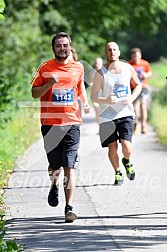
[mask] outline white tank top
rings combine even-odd
[[[104,66],[101,68],[104,78],[104,88],[102,92],[101,96],[107,98],[110,93],[114,93],[117,97],[119,101],[118,103],[109,105],[110,104],[100,105],[99,110],[99,123],[107,122],[116,119],[129,116],[135,116],[133,106],[132,104],[128,106],[123,104],[123,100],[126,96],[131,94],[130,83],[131,74],[130,71],[131,66],[127,63],[123,62],[119,62],[122,64],[122,70],[120,74],[114,74],[107,70]]]

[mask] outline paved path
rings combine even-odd
[[[74,202],[74,208],[80,218],[72,224],[64,224],[64,196],[62,186],[60,190],[61,203],[55,208],[51,208],[47,203],[47,195],[49,190],[50,184],[46,170],[47,162],[43,148],[43,144],[41,139],[27,150],[25,154],[18,159],[16,168],[9,181],[9,186],[5,191],[7,211],[7,222],[9,229],[7,233],[7,238],[16,239],[25,246],[25,251],[29,252],[32,251],[60,251],[64,252],[69,251],[115,251],[136,252],[140,251],[161,252],[167,252],[167,203],[166,199],[167,189],[167,150],[157,143],[157,139],[155,134],[149,126],[149,132],[145,135],[139,134],[133,138],[133,151],[132,160],[137,172],[136,181],[130,181],[126,178],[125,171],[122,169],[125,176],[124,186],[113,186],[114,178],[114,173],[107,157],[107,149],[102,149],[99,142],[98,127],[94,119],[94,115],[92,110],[92,114],[84,116],[84,123],[82,129],[79,166],[77,173],[78,179]],[[121,148],[119,151],[121,156]]]

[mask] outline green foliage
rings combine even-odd
[[[21,99],[26,99],[32,74],[34,67],[34,62],[38,61],[38,56],[35,58],[34,56],[36,53],[38,45],[41,42],[39,37],[40,31],[38,25],[38,11],[34,10],[31,5],[29,8],[29,12],[25,8],[18,14],[14,8],[7,3],[7,6],[5,10],[6,19],[0,22],[1,27],[0,44],[1,63],[0,68],[0,100],[1,120],[5,122],[9,118],[8,116],[11,112],[11,107],[12,110],[17,109],[17,102]],[[32,20],[32,14],[35,17]]]
[[[15,113],[15,117],[9,122],[5,125],[4,129],[1,129],[0,134],[0,164],[0,252],[16,252],[24,250],[14,239],[9,241],[5,239],[4,240],[6,232],[5,222],[3,218],[5,214],[5,211],[3,207],[3,188],[7,185],[8,179],[15,165],[15,161],[18,156],[22,154],[25,149],[34,141],[39,137],[39,120],[32,120],[32,116],[35,111],[34,109],[24,109]],[[33,131],[33,135],[32,132],[32,128],[37,129]],[[31,139],[30,137],[31,134]]]
[[[167,104],[166,106],[162,106],[157,100],[154,100],[152,103],[151,107],[150,116],[150,121],[153,126],[154,126],[154,130],[156,131],[158,138],[158,140],[159,142],[167,147],[167,121],[166,117],[167,111]]]
[[[38,135],[35,130],[33,136],[32,133],[32,127],[36,128],[39,124],[39,119],[36,119],[32,120],[33,114],[35,112],[33,108],[32,109],[28,108],[23,108],[19,110],[19,113],[15,112],[15,116],[5,125],[4,129],[1,129],[0,134],[0,157],[3,158],[0,162],[0,169],[4,171],[6,168],[5,172],[10,173],[11,169],[13,169],[14,165],[14,162],[16,159],[34,139],[36,139]],[[4,177],[2,172],[1,173],[0,178],[1,182],[5,176]],[[30,136],[31,134],[31,138],[30,140]]]
[[[10,175],[13,170],[12,164],[13,165],[10,160],[6,160],[6,155],[2,155],[4,154],[2,150],[1,152],[0,168],[0,189],[1,191],[3,187],[7,185],[7,179],[8,179]],[[2,158],[3,156],[3,160]]]
[[[167,64],[167,59],[163,58],[161,58],[160,61],[151,63],[151,68],[153,73],[151,78],[148,79],[149,83],[151,86],[156,88],[157,89],[165,88],[163,87],[166,85],[167,81],[166,82],[167,70],[166,66]],[[166,93],[166,91],[164,90],[165,92],[163,93]]]
[[[91,2],[87,0],[76,1],[66,0],[50,0],[46,1],[42,1],[40,5],[40,26],[43,32],[49,35],[63,30],[70,33],[72,37],[73,45],[77,49],[80,59],[86,60],[91,63],[93,62],[95,57],[103,55],[105,42],[112,40],[117,41],[120,45],[123,59],[129,56],[127,52],[130,48],[129,45],[130,37],[133,37],[134,32],[136,32],[136,44],[140,41],[147,42],[142,44],[140,48],[145,48],[145,44],[150,44],[153,37],[159,31],[159,27],[161,27],[164,20],[163,21],[162,15],[166,16],[167,10],[167,2],[164,0],[149,1],[141,0],[136,2],[136,0],[129,1],[125,0],[118,1],[114,0],[110,1],[106,0],[98,1],[100,0],[92,0]],[[155,51],[150,50],[153,55]],[[145,51],[149,51],[147,47]],[[133,41],[130,42],[133,46]],[[155,59],[158,56],[154,55]]]
[[[4,17],[2,13],[4,12],[5,4],[3,0],[0,0],[0,19],[3,19]]]
[[[151,105],[149,108],[149,120],[152,125],[153,125],[154,129],[156,132],[158,137],[158,141],[163,144],[167,147],[167,116],[166,118],[167,110],[167,91],[166,93],[167,87],[167,81],[165,80],[166,74],[166,59],[161,59],[161,61],[150,64],[153,71],[153,77],[151,77],[149,83],[150,81],[151,86],[154,87],[155,91],[153,93],[152,98]]]
[[[166,85],[161,89],[153,94],[153,97],[154,101],[158,102],[162,107],[166,106],[167,108],[167,91],[166,93],[167,87],[167,82]]]
[[[130,26],[134,26],[138,29],[144,31],[150,32],[154,32],[157,28],[160,22],[159,14],[161,11],[167,13],[167,4],[165,0],[149,1],[142,0],[138,1],[132,0],[131,1],[125,0],[118,1],[114,0],[110,1],[106,0],[99,1],[97,0],[93,0],[90,2],[89,0],[73,1],[71,4],[71,0],[61,1],[52,1],[47,2],[56,8],[58,7],[62,15],[68,17],[69,21],[71,18],[71,26],[77,29],[76,24],[79,19],[79,27],[90,30],[91,28],[96,29],[102,33],[107,35],[111,35],[111,31],[118,29],[122,27],[127,28]],[[133,10],[133,15],[131,14]],[[144,24],[147,23],[147,25]]]
[[[7,241],[3,239],[5,234],[5,231],[2,231],[0,235],[0,252],[18,252],[23,251],[23,247],[21,245],[17,244],[15,240]]]
[[[130,56],[129,54],[131,53],[128,53],[130,48],[134,47],[138,47],[142,49],[143,58],[147,59],[151,62],[156,62],[160,60],[163,57],[167,58],[167,52],[166,48],[167,40],[167,35],[166,31],[167,23],[167,14],[163,13],[159,13],[159,17],[160,21],[158,31],[153,34],[148,36],[143,32],[139,30],[135,29],[130,30],[128,34],[124,32],[123,38],[124,36],[124,43],[126,43],[129,49],[127,50],[126,56],[128,57]],[[120,35],[118,39],[121,39]]]
[[[39,8],[40,12],[43,15],[40,15],[40,27],[43,33],[49,34],[53,34],[58,32],[59,31],[68,31],[70,34],[71,30],[71,27],[69,23],[65,17],[61,15],[61,13],[57,10],[53,8],[49,5],[44,5],[46,4],[42,3]]]

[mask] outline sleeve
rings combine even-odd
[[[147,72],[153,71],[151,69],[151,67],[149,63],[148,61],[147,63]]]
[[[42,68],[42,66],[40,66],[36,71],[31,81],[31,85],[34,86],[40,86],[44,85],[45,81],[45,80],[42,74],[43,73]]]
[[[78,95],[79,97],[82,93],[83,94],[84,89],[85,91],[84,78],[84,69],[82,64],[80,64],[80,75],[77,86],[78,86]]]

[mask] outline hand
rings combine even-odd
[[[129,95],[127,96],[123,99],[123,104],[128,106],[132,103],[131,98],[131,96]]]
[[[51,73],[51,77],[49,83],[52,87],[55,83],[59,82],[59,78],[57,73],[53,73],[52,75]]]
[[[90,108],[89,104],[85,104],[83,105],[84,113],[87,114],[90,112]]]
[[[147,77],[147,73],[143,71],[142,74],[143,78],[146,79]]]
[[[107,104],[114,104],[118,102],[118,98],[113,94],[115,93],[112,93],[106,98]]]

